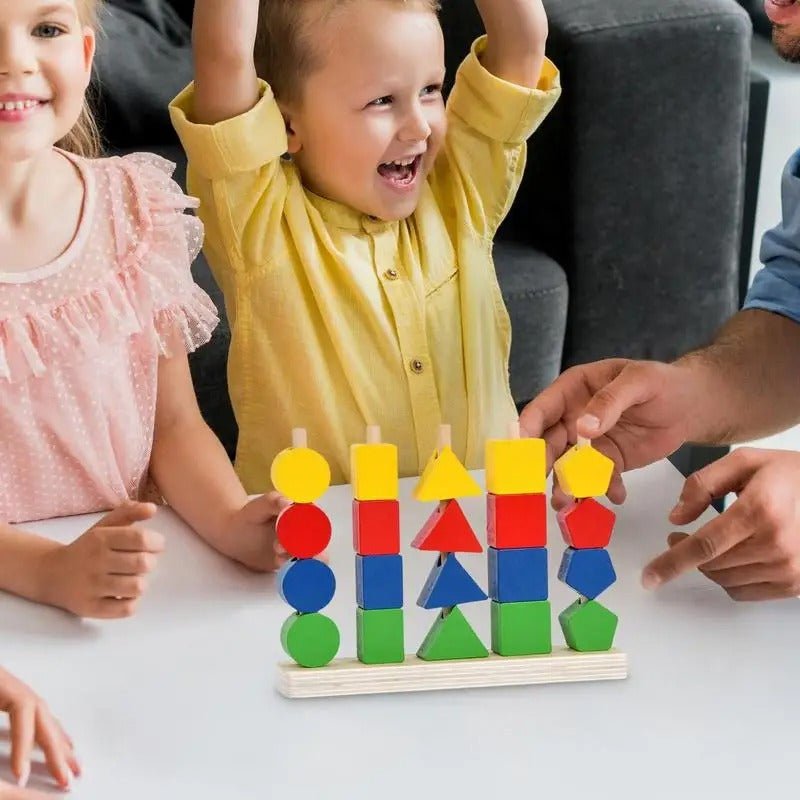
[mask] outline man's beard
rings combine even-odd
[[[800,63],[800,34],[792,34],[784,27],[773,26],[772,37],[773,46],[779,55],[785,60],[792,63]]]

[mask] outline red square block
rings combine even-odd
[[[498,549],[537,548],[546,547],[547,539],[547,511],[545,494],[498,495],[488,493],[487,498],[487,540],[489,546]]]
[[[394,555],[400,553],[399,501],[395,500],[385,500],[365,501],[353,500],[353,547],[358,555]]]

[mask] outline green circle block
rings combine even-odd
[[[281,641],[285,652],[301,666],[310,668],[326,666],[335,656],[340,646],[340,635],[336,624],[328,617],[320,613],[296,614],[290,616],[284,623],[281,630]]]

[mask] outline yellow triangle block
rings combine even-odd
[[[480,496],[482,492],[481,488],[464,467],[449,446],[435,452],[430,458],[416,487],[413,492],[413,497],[420,502],[438,501],[461,498],[471,496]]]

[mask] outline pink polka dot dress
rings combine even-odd
[[[153,439],[159,357],[190,352],[208,341],[218,321],[213,303],[191,278],[190,267],[202,244],[202,224],[184,210],[194,204],[171,178],[173,165],[153,155],[139,155],[90,160],[70,156],[82,175],[86,193],[77,234],[66,251],[50,264],[23,272],[4,271],[0,261],[0,521],[13,523],[106,510],[129,498],[140,498],[146,486]]]

